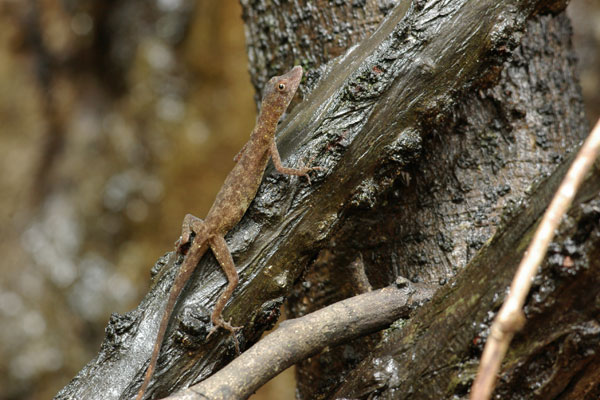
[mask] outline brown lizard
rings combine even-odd
[[[236,164],[226,179],[205,219],[202,220],[190,214],[185,215],[181,236],[176,245],[176,251],[181,252],[183,246],[188,243],[193,232],[195,237],[174,280],[169,295],[144,381],[136,398],[141,400],[153,374],[172,311],[179,296],[204,253],[210,248],[223,270],[228,280],[228,285],[216,303],[211,319],[214,326],[210,331],[209,336],[221,327],[231,332],[237,349],[236,330],[240,329],[223,320],[221,314],[238,283],[238,275],[224,237],[241,219],[255,196],[269,159],[272,158],[275,167],[280,173],[308,177],[308,171],[322,169],[318,167],[287,168],[282,165],[274,137],[278,122],[294,96],[303,74],[302,67],[296,66],[286,74],[271,78],[266,85],[257,122],[249,140],[234,158]]]

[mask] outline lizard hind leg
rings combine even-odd
[[[217,301],[211,317],[211,321],[214,326],[207,337],[209,337],[220,327],[221,327],[231,332],[233,338],[237,353],[240,353],[238,340],[235,333],[244,327],[236,327],[225,321],[222,317],[222,312],[227,302],[231,297],[238,284],[239,280],[238,274],[236,269],[230,252],[223,236],[216,235],[209,238],[209,244],[216,258],[223,270],[228,280],[228,285]]]
[[[194,233],[198,236],[207,236],[206,226],[203,220],[191,214],[186,214],[183,221],[181,235],[179,239],[175,243],[176,249],[178,253],[183,253],[182,248],[184,246],[190,241],[191,234]]]
[[[183,252],[182,247],[186,245],[190,240],[191,233],[194,232],[196,236],[192,245],[183,261],[171,287],[161,320],[151,356],[142,385],[140,388],[136,399],[141,400],[150,382],[157,364],[161,349],[163,340],[167,331],[169,324],[170,317],[173,311],[178,298],[195,269],[200,259],[207,249],[208,234],[208,230],[204,221],[188,213],[184,219],[181,236],[176,245],[177,252]]]

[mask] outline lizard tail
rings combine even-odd
[[[156,366],[162,345],[163,340],[169,323],[172,312],[179,296],[195,269],[200,259],[208,248],[208,239],[200,240],[197,236],[193,244],[196,249],[190,248],[176,276],[170,291],[167,303],[160,324],[158,333],[147,370],[142,385],[139,390],[137,395],[136,400],[142,400],[145,392],[149,384]]]

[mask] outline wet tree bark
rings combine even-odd
[[[352,266],[358,262],[374,287],[381,287],[400,275],[418,281],[445,283],[464,268],[496,232],[507,208],[530,198],[529,185],[554,169],[565,155],[587,132],[577,81],[568,19],[562,14],[553,16],[538,14],[529,21],[522,40],[510,59],[504,62],[499,80],[483,88],[476,86],[462,93],[456,103],[445,105],[450,109],[436,121],[429,121],[420,160],[382,192],[375,182],[365,185],[362,203],[347,214],[347,218],[313,264],[287,304],[291,316],[296,317],[364,290],[356,282]],[[358,12],[350,3],[331,5],[321,4],[309,9],[295,9],[290,4],[283,16],[247,6],[245,17],[255,86],[265,79],[265,64],[277,67],[280,59],[300,59],[312,66],[322,67],[329,59],[328,46],[344,43],[348,48],[371,32],[373,19],[382,19],[389,10],[370,2]],[[332,390],[345,380],[344,387],[355,390],[340,390],[337,395],[367,397],[377,391],[399,398],[406,381],[419,388],[421,398],[441,397],[440,385],[414,384],[415,375],[390,388],[390,365],[375,360],[393,356],[383,351],[371,354],[381,336],[373,336],[326,351],[296,366],[300,398],[329,398]],[[434,336],[440,344],[446,343],[457,327],[448,325]],[[471,373],[479,352],[475,352],[461,360]],[[266,30],[264,24],[274,14],[279,30]],[[469,384],[462,382],[457,392],[448,391],[444,395],[463,394]],[[364,376],[384,376],[381,382],[365,382]],[[366,357],[359,369],[349,378],[345,374]],[[429,356],[441,350],[433,347],[432,351],[416,363],[426,363]],[[395,343],[409,353],[411,349],[393,341],[386,349],[394,348]],[[481,339],[479,333],[469,332],[464,337]],[[316,54],[307,55],[306,42]],[[487,303],[485,310],[494,310],[496,305]],[[269,45],[265,50],[265,35],[269,34]],[[515,255],[511,265],[517,265],[519,255]],[[441,377],[444,372],[434,371],[431,375]],[[332,26],[321,21],[337,21]],[[414,393],[416,389],[407,389],[404,393]],[[466,345],[461,351],[472,352]],[[412,371],[428,371],[418,367]],[[295,32],[289,36],[281,32]]]
[[[436,293],[433,299],[399,329],[393,331],[352,370],[329,398],[366,398],[375,393],[382,398],[408,399],[455,398],[467,397],[494,314],[498,310],[524,250],[566,170],[568,162],[561,165],[554,173],[531,192],[530,201],[514,208],[501,223],[496,233],[458,275]],[[525,307],[527,325],[514,339],[505,360],[495,395],[504,399],[534,398],[545,399],[564,398],[571,399],[596,398],[599,392],[597,380],[599,358],[594,350],[599,344],[600,326],[595,317],[599,311],[596,288],[600,280],[600,163],[596,163],[596,168],[584,185],[550,248],[541,273],[537,275],[529,300]]]
[[[441,286],[437,296],[407,322],[395,325],[394,333],[382,342],[382,333],[334,347],[298,365],[300,398],[373,397],[447,398],[466,394],[492,313],[496,310],[531,229],[551,190],[543,178],[553,173],[587,132],[574,66],[563,2],[531,1],[473,1],[393,3],[365,1],[273,5],[261,1],[243,2],[253,81],[258,88],[266,78],[299,62],[308,70],[302,98],[281,126],[278,143],[285,162],[293,164],[303,160],[323,167],[310,186],[300,180],[283,177],[269,169],[255,201],[241,223],[227,236],[242,282],[224,316],[245,327],[239,338],[247,348],[276,320],[279,307],[289,295],[288,310],[295,317],[369,289],[385,287],[399,276]],[[516,342],[531,350],[537,333],[552,339],[536,340],[535,354],[512,353],[500,390],[508,399],[529,392],[541,381],[524,379],[522,367],[528,359],[541,377],[547,372],[543,395],[557,393],[559,386],[590,391],[589,374],[551,374],[550,359],[565,365],[559,355],[581,353],[580,364],[598,364],[590,350],[596,326],[591,318],[575,320],[565,307],[557,318],[554,311],[565,284],[571,288],[565,296],[587,288],[597,275],[592,256],[597,253],[598,207],[589,194],[562,237],[553,254],[555,267],[568,273],[543,276],[537,290],[544,296],[532,296],[532,321],[539,314],[541,323],[528,325]],[[131,398],[140,384],[170,284],[180,261],[171,252],[156,264],[156,286],[133,313],[112,318],[101,352],[57,397],[109,398]],[[156,398],[209,376],[234,356],[233,345],[225,334],[206,343],[210,311],[225,281],[211,254],[203,258],[176,310],[148,398]],[[554,314],[551,332],[534,330]],[[582,315],[593,315],[592,305],[581,300]],[[566,243],[579,237],[575,250]],[[548,183],[560,178],[558,171]]]

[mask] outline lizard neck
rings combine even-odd
[[[253,131],[252,135],[255,140],[269,144],[274,137],[278,122],[283,112],[274,112],[272,107],[265,106],[261,111],[258,117],[255,128]]]

